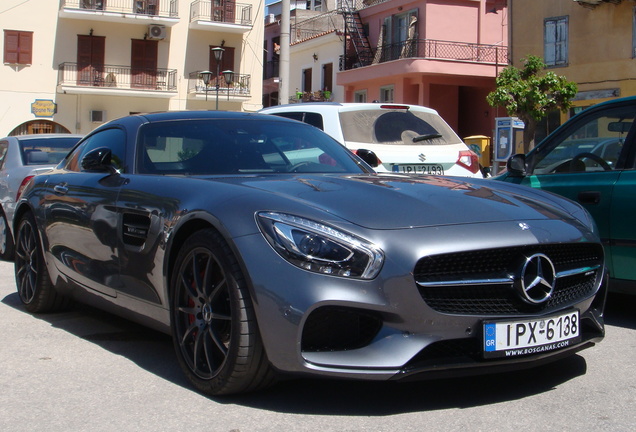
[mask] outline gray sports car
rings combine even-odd
[[[103,125],[85,137],[55,170],[35,177],[23,193],[14,218],[16,237],[15,269],[18,293],[28,312],[42,312],[63,308],[73,298],[112,311],[172,334],[179,363],[192,384],[203,393],[218,395],[254,390],[270,384],[280,373],[378,380],[388,380],[492,372],[539,365],[594,345],[604,337],[603,312],[607,292],[603,250],[591,217],[580,205],[538,190],[488,180],[375,173],[368,164],[315,127],[287,119],[256,114],[211,112],[170,112],[125,117]],[[371,164],[373,153],[358,152]]]

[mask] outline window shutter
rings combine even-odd
[[[28,65],[32,64],[32,52],[33,32],[20,32],[19,37],[19,50],[18,63]]]
[[[24,32],[9,30],[4,30],[4,63],[13,64],[23,64],[27,65],[32,63],[32,50],[33,32]]]
[[[555,52],[556,30],[556,26],[554,21],[546,21],[544,27],[544,62],[549,66],[555,65]]]
[[[19,50],[18,48],[19,32],[15,31],[5,30],[4,35],[4,63],[16,64],[18,61]]]
[[[566,64],[568,57],[568,19],[562,19],[557,21],[556,34],[556,59],[555,57],[556,64]]]

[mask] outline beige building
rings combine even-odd
[[[132,0],[3,0],[0,4],[0,23],[2,28],[3,64],[0,68],[0,135],[43,132],[87,133],[105,121],[133,113],[172,110],[194,110],[217,109],[235,111],[256,111],[262,107],[262,55],[264,2],[254,0]],[[214,52],[223,54],[218,62]]]
[[[518,67],[522,65],[521,59],[531,54],[541,57],[551,71],[577,83],[579,92],[574,102],[575,106],[574,112],[596,103],[618,97],[636,95],[636,3],[632,0],[509,0],[508,5],[510,24],[510,46],[512,63]]]

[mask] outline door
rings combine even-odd
[[[634,179],[633,172],[627,170],[633,167],[633,155],[629,157],[634,145],[636,102],[629,103],[607,105],[589,109],[566,124],[545,140],[528,156],[529,175],[521,180],[521,184],[553,192],[579,202],[590,212],[598,227],[601,238],[604,244],[611,277],[636,279],[633,263],[636,262],[636,230],[631,222],[636,218],[636,206],[633,202]]]
[[[212,0],[211,20],[219,22],[234,23],[235,21],[235,0]]]
[[[222,72],[226,70],[231,70],[236,72],[234,68],[235,52],[235,47],[225,47],[227,46],[219,47],[224,49],[220,63],[218,65],[212,49],[220,46],[210,46],[209,63],[209,70],[214,72],[216,75],[217,71],[217,65],[218,67],[219,76],[217,77],[219,86],[226,87]],[[217,80],[213,80],[210,82],[210,86],[217,86]],[[235,81],[237,78],[235,74]]]
[[[61,169],[52,172],[47,182],[47,193],[41,204],[45,212],[45,226],[48,242],[47,249],[58,270],[80,286],[89,286],[102,293],[114,297],[123,282],[120,275],[118,239],[118,215],[116,209],[117,196],[121,187],[121,176],[102,172],[84,171],[81,166],[81,160],[89,151],[103,147],[112,148],[114,161],[124,161],[125,135],[121,129],[112,128],[97,133],[85,141],[74,150]]]
[[[102,86],[104,81],[103,76],[105,50],[105,37],[89,35],[78,35],[77,52],[77,84],[83,86]]]
[[[154,40],[139,40],[133,39],[131,50],[131,87],[135,88],[156,89],[157,64],[158,50],[158,41]]]

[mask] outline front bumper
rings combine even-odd
[[[502,312],[467,312],[441,310],[422,295],[415,280],[414,270],[422,257],[455,252],[459,245],[446,242],[451,232],[464,238],[460,246],[466,250],[477,250],[485,244],[495,248],[532,245],[542,248],[545,241],[555,244],[583,242],[594,239],[592,234],[577,232],[566,221],[544,221],[541,232],[558,233],[552,238],[538,238],[526,231],[515,230],[518,238],[503,237],[512,222],[486,224],[476,233],[474,227],[441,227],[394,231],[380,240],[364,236],[382,246],[388,258],[379,276],[370,282],[309,273],[299,269],[280,259],[259,235],[236,239],[248,274],[260,330],[268,357],[274,367],[283,372],[350,378],[381,380],[401,379],[482,373],[535,366],[571,354],[600,342],[604,336],[603,315],[607,290],[607,275],[602,265],[593,276],[595,281],[589,290],[568,299],[568,294],[557,304],[543,311],[506,310]],[[511,358],[483,359],[483,324],[484,320],[538,318],[571,309],[580,310],[581,340],[575,344],[553,351]],[[422,246],[407,248],[404,244],[418,244]],[[413,241],[419,237],[427,243]],[[561,224],[569,229],[558,229]],[[600,250],[600,264],[603,258]]]

